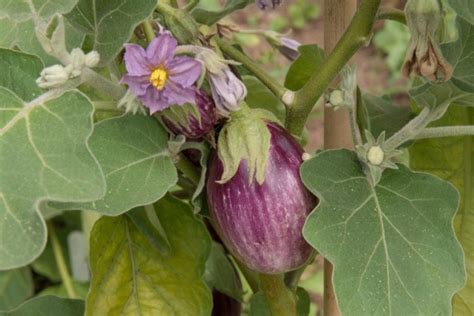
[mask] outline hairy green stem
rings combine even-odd
[[[441,137],[464,136],[474,136],[474,125],[468,125],[466,126],[448,126],[438,127],[426,128],[422,130],[414,137],[417,139],[436,138]]]
[[[115,100],[120,100],[124,95],[126,91],[124,87],[108,79],[94,71],[88,68],[84,68],[81,77],[82,81],[94,89],[101,93],[107,94]]]
[[[54,256],[58,267],[61,278],[67,293],[68,297],[73,299],[78,297],[73,286],[73,283],[68,270],[62,250],[61,246],[55,231],[54,224],[50,221],[47,222],[48,229],[48,233],[52,247]]]
[[[296,316],[296,305],[295,294],[291,290],[286,287],[283,274],[272,275],[263,273],[259,275],[260,279],[260,283],[261,289],[267,301],[270,310],[272,315],[279,316]]]
[[[190,0],[186,5],[184,8],[184,10],[188,11],[192,11],[199,3],[199,0]]]
[[[175,165],[179,171],[180,170],[194,185],[198,185],[201,176],[194,165],[181,153],[178,158],[178,160],[175,164]]]
[[[319,71],[314,72],[308,81],[296,94],[292,104],[289,110],[289,116],[287,120],[287,127],[291,133],[298,136],[302,133],[305,124],[308,116],[318,100],[323,94],[327,87],[338,74],[343,67],[357,51],[361,47],[366,44],[370,37],[372,28],[380,2],[380,0],[363,0],[349,26],[333,50],[326,59]]]
[[[288,90],[280,84],[255,62],[243,53],[237,49],[227,42],[221,39],[216,37],[215,39],[217,44],[224,54],[237,61],[241,63],[245,68],[251,72],[266,86],[281,100],[285,94]]]
[[[404,24],[406,24],[406,19],[404,11],[399,9],[393,8],[381,7],[377,13],[376,19],[379,20],[391,20]]]

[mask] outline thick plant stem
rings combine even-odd
[[[175,164],[175,165],[179,171],[180,170],[194,185],[198,185],[201,176],[194,165],[181,153],[179,156],[178,160]]]
[[[66,262],[62,251],[61,246],[56,233],[54,226],[52,222],[48,221],[47,224],[48,228],[48,232],[51,244],[53,249],[53,253],[58,267],[61,278],[67,293],[68,297],[73,299],[78,297],[73,286],[72,280],[69,274]]]
[[[303,88],[298,91],[290,108],[287,127],[292,134],[299,136],[302,132],[304,125],[309,114],[320,97],[321,97],[328,86],[359,48],[366,44],[370,37],[372,28],[380,2],[380,0],[363,0],[353,19],[341,38],[332,50],[325,45],[326,52],[331,51],[321,68],[313,74]],[[332,21],[325,18],[325,35],[337,40],[347,24],[342,24],[347,18],[352,16],[353,10],[346,10],[350,7],[355,9],[355,0],[327,0],[325,3],[325,12],[329,14],[328,16],[332,17]],[[337,28],[333,27],[338,24]]]
[[[245,68],[251,72],[281,100],[287,90],[273,78],[269,76],[267,72],[264,70],[256,63],[240,51],[225,41],[219,38],[216,38],[216,42],[224,54],[233,59],[241,63]]]
[[[286,287],[283,274],[272,275],[268,274],[260,274],[260,285],[269,306],[272,316],[296,316],[296,302],[294,293]]]
[[[150,21],[146,20],[146,21],[142,23],[143,28],[146,38],[149,43],[154,39],[156,35],[152,25]]]

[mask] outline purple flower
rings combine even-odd
[[[160,111],[173,105],[181,105],[194,102],[195,96],[195,89],[194,84],[201,75],[201,63],[192,58],[183,56],[174,56],[177,45],[177,41],[173,38],[169,32],[161,32],[149,45],[145,51],[141,46],[134,44],[129,44],[125,45],[125,63],[128,73],[122,77],[121,82],[127,84],[129,88],[141,101],[145,106],[149,108],[151,114],[155,112]]]
[[[262,10],[266,10],[268,8],[274,9],[275,8],[281,4],[282,0],[256,0],[257,7]]]
[[[289,60],[292,61],[296,60],[299,56],[300,52],[299,54],[298,48],[302,45],[297,41],[287,37],[281,37],[280,39],[280,43],[276,47],[280,52],[283,55]]]

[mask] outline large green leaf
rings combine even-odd
[[[122,48],[122,45],[129,40],[135,27],[142,21],[151,15],[156,5],[156,0],[103,0],[99,1],[93,0],[80,0],[76,7],[66,16],[72,24],[85,33],[94,36],[94,49],[100,53],[101,59],[100,64],[105,65],[115,57]]]
[[[299,47],[300,56],[292,63],[289,69],[285,79],[285,87],[291,90],[296,91],[302,88],[307,81],[308,81],[312,74],[320,68],[325,57],[324,52],[319,46],[315,45],[304,45]]]
[[[104,197],[91,203],[73,204],[49,203],[57,208],[95,210],[104,214],[115,215],[123,213],[135,207],[150,204],[161,198],[177,181],[177,173],[167,148],[168,137],[166,132],[157,121],[152,117],[131,114],[99,122],[95,127],[94,132],[89,142],[92,151],[102,167],[105,175],[107,186],[107,191]]]
[[[474,1],[470,0],[446,0],[449,4],[454,10],[457,14],[463,17],[467,20],[472,24],[474,24]]]
[[[23,21],[35,18],[47,20],[55,14],[63,14],[71,11],[78,1],[79,0],[57,0],[53,1],[49,0],[3,0],[0,6],[0,18],[7,17],[15,21]]]
[[[97,162],[91,153],[86,143],[92,131],[92,106],[87,98],[81,93],[72,91],[59,95],[54,91],[44,95],[28,103],[24,102],[9,90],[0,87],[0,110],[5,111],[0,122],[0,241],[0,269],[8,269],[25,265],[38,257],[45,245],[46,239],[45,223],[38,210],[41,201],[47,200],[80,202],[94,200],[101,197],[105,190],[103,175]]]
[[[182,202],[168,196],[155,204],[156,213],[165,231],[172,249],[168,255],[163,255],[152,246],[147,239],[126,216],[112,217],[103,217],[97,222],[92,231],[90,260],[92,273],[91,290],[87,298],[86,315],[210,315],[212,302],[210,291],[202,280],[206,262],[210,249],[210,238],[204,224],[195,218],[190,208]]]
[[[474,215],[474,174],[473,170],[474,162],[474,137],[448,137],[446,138],[420,140],[415,142],[410,148],[410,166],[415,169],[432,173],[451,182],[461,192],[461,205],[455,219],[455,228],[459,239],[464,249],[468,279],[465,287],[455,296],[453,310],[455,315],[474,315],[474,309]],[[431,126],[468,125],[474,124],[474,110],[470,108],[452,106],[443,118],[431,124]]]
[[[52,295],[63,298],[68,298],[69,296],[65,287],[63,283],[58,285],[54,285],[47,288],[41,291],[38,295],[39,296],[45,296]],[[74,281],[73,281],[72,285],[78,298],[83,299],[85,299],[88,293],[89,289],[89,284],[87,283],[81,283]]]
[[[33,282],[30,269],[28,268],[20,268],[22,269],[17,269],[0,272],[0,311],[10,310],[16,307],[25,300],[33,294]]]
[[[400,164],[398,170],[387,169],[379,182],[374,188],[368,180],[354,152],[343,149],[322,152],[302,164],[301,171],[303,182],[320,200],[320,204],[308,218],[303,233],[306,240],[334,265],[333,283],[342,315],[448,315],[451,311],[451,298],[464,284],[464,260],[461,247],[455,236],[452,221],[458,205],[459,194],[454,187],[447,182],[429,174],[415,173]]]
[[[16,93],[19,97],[25,101],[30,101],[40,95],[43,91],[36,85],[36,80],[39,76],[41,71],[43,68],[43,64],[39,58],[35,56],[18,52],[8,49],[0,49],[0,72],[3,76],[0,76],[0,86],[7,88]]]
[[[217,22],[224,17],[237,10],[245,8],[249,4],[255,2],[252,0],[226,0],[225,6],[219,10],[212,10],[212,11],[205,9],[199,7],[192,11],[192,16],[195,18],[197,22],[208,25],[211,25]]]
[[[16,309],[6,312],[0,312],[0,316],[83,316],[84,312],[84,301],[80,300],[60,298],[55,296],[43,296],[41,297],[37,297],[27,301]]]

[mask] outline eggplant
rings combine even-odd
[[[213,299],[213,303],[212,316],[241,316],[241,303],[238,301],[216,290],[212,290]]]
[[[186,104],[182,106],[173,106],[163,111],[161,117],[163,123],[170,131],[176,135],[184,135],[187,139],[196,140],[208,135],[212,131],[217,120],[216,109],[213,99],[205,92],[201,90],[196,90],[195,104]]]
[[[208,202],[212,219],[218,233],[229,251],[252,270],[262,273],[273,274],[282,273],[296,269],[307,261],[312,251],[311,246],[306,243],[302,235],[302,230],[306,217],[316,205],[317,199],[304,186],[300,178],[299,169],[302,162],[303,150],[288,132],[274,123],[266,123],[271,135],[269,153],[265,171],[265,179],[261,185],[256,181],[249,182],[249,172],[246,160],[241,160],[237,172],[231,179],[224,183],[219,183],[223,172],[223,165],[215,151],[211,157],[208,169],[207,190]]]

